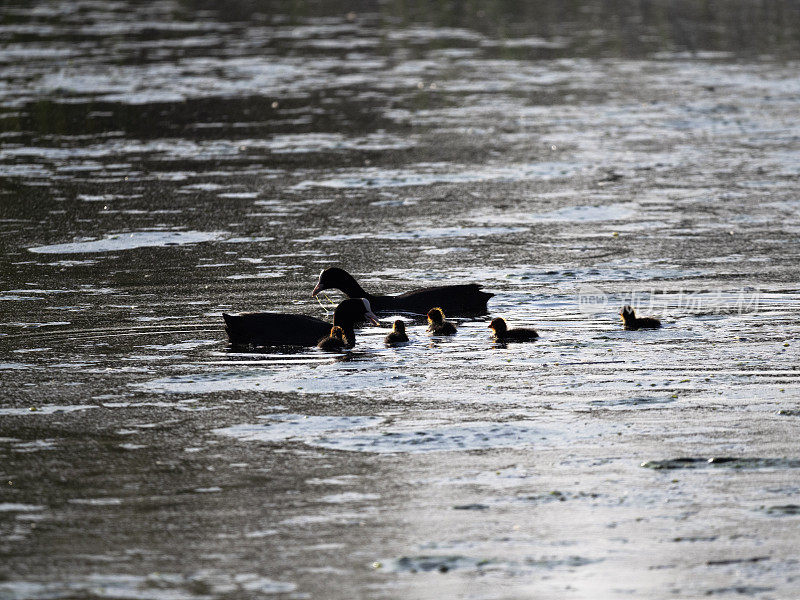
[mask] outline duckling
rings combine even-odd
[[[318,348],[327,351],[341,351],[346,348],[347,343],[346,342],[343,329],[338,326],[333,326],[328,337],[321,339],[317,345]]]
[[[435,335],[454,335],[457,331],[455,326],[451,322],[445,321],[445,317],[441,308],[433,308],[428,311],[427,315],[429,326],[427,331]]]
[[[516,328],[508,329],[504,319],[499,317],[492,320],[488,327],[494,331],[494,338],[498,341],[505,341],[520,342],[533,341],[539,337],[538,333],[533,329],[521,328]]]
[[[384,339],[385,343],[389,345],[407,342],[409,341],[405,329],[405,323],[401,320],[396,320],[393,324],[393,329]]]
[[[652,318],[642,318],[636,317],[634,310],[631,306],[625,305],[620,311],[620,316],[624,324],[624,330],[651,329],[661,328],[661,323],[658,319]]]

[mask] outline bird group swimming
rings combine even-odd
[[[444,316],[473,317],[488,314],[488,301],[494,294],[482,291],[479,284],[465,284],[428,287],[393,296],[371,294],[365,291],[350,274],[338,267],[323,269],[312,292],[312,297],[327,289],[338,289],[348,297],[335,308],[332,323],[310,316],[284,313],[256,312],[235,315],[224,313],[225,329],[231,344],[235,346],[315,346],[328,351],[340,351],[353,348],[356,342],[355,327],[366,321],[376,326],[381,325],[376,313],[390,314],[403,313],[426,316],[428,324],[427,332],[434,336],[451,336],[457,333],[457,327]],[[488,326],[493,332],[493,339],[498,342],[530,342],[539,338],[536,330],[524,328],[509,328],[504,319],[496,316]],[[637,317],[631,306],[626,306],[619,312],[626,330],[650,329],[661,327],[657,319]],[[393,322],[392,331],[383,339],[388,346],[409,342],[403,319]]]

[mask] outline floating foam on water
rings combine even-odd
[[[274,442],[288,440],[309,441],[322,434],[338,431],[343,432],[350,432],[383,423],[384,418],[369,416],[351,416],[347,417],[327,416],[310,416],[294,414],[274,414],[261,417],[268,420],[266,423],[242,424],[212,430],[214,434],[234,437],[243,441],[251,441]]]
[[[105,402],[101,405],[105,408],[119,408],[142,407],[153,407],[172,408],[179,409],[188,407],[176,405],[174,402],[147,401],[143,402],[130,402],[124,401],[122,402]]]
[[[535,48],[558,49],[564,49],[568,47],[568,40],[563,38],[547,39],[535,36],[531,36],[524,38],[511,38],[500,41],[500,45],[510,48]],[[487,40],[481,45],[489,45]]]
[[[168,246],[192,244],[223,239],[227,235],[226,232],[176,231],[139,231],[109,235],[102,239],[97,239],[28,248],[30,252],[46,254],[111,252],[146,247],[164,247]]]
[[[638,210],[638,205],[634,203],[615,203],[608,205],[571,206],[544,213],[519,212],[496,214],[481,214],[470,217],[471,221],[491,224],[557,222],[584,222],[621,221],[629,219],[635,216]]]
[[[410,165],[409,169],[393,169],[367,168],[348,171],[341,177],[318,180],[306,180],[295,185],[292,189],[299,190],[315,187],[334,188],[374,188],[424,186],[442,183],[469,183],[489,181],[514,181],[559,179],[573,176],[583,168],[581,164],[561,162],[544,162],[535,164],[522,164],[503,167],[490,167],[475,165],[466,166],[443,163],[437,163]]]
[[[66,413],[97,408],[95,405],[36,405],[31,407],[7,408],[0,408],[0,415],[47,415],[55,413]]]
[[[0,301],[32,301],[41,300],[43,299],[35,296],[11,295],[0,295]]]
[[[63,579],[57,582],[47,583],[32,582],[23,580],[0,582],[0,596],[14,600],[35,600],[80,597],[88,597],[112,600],[120,598],[142,600],[208,600],[229,595],[276,594],[293,592],[296,588],[295,583],[278,581],[252,573],[241,573],[205,570],[201,570],[190,574],[168,573],[158,572],[144,576],[103,573],[91,575],[81,578]],[[197,590],[206,590],[198,595]]]
[[[125,450],[132,451],[147,448],[148,446],[144,444],[124,443],[118,445],[119,448]]]
[[[120,505],[124,502],[119,498],[75,498],[67,500],[70,504],[96,506],[115,506]]]
[[[342,234],[322,235],[307,239],[295,240],[299,242],[334,241],[345,241],[363,239],[412,240],[421,239],[459,238],[482,237],[492,235],[503,235],[527,231],[526,227],[501,227],[437,227],[395,232],[391,231],[361,232]]]
[[[359,512],[347,513],[333,513],[327,512],[323,514],[309,515],[301,515],[294,517],[287,518],[280,522],[282,525],[297,526],[316,525],[322,523],[355,524],[363,521],[365,514],[363,507]]]
[[[349,432],[345,435],[328,434],[323,437],[308,441],[310,445],[340,450],[382,453],[414,453],[444,451],[460,451],[490,448],[519,447],[541,444],[553,431],[530,422],[503,423],[487,422],[473,422],[469,424],[411,428],[407,427],[386,429],[361,433],[353,433]]]
[[[257,192],[226,192],[217,194],[217,198],[228,199],[254,199],[258,197],[259,193]]]
[[[12,451],[19,453],[31,453],[41,451],[48,451],[55,450],[56,446],[55,440],[51,439],[45,439],[41,440],[36,440],[28,442],[12,443]]]
[[[146,382],[132,384],[132,387],[149,391],[172,393],[211,393],[225,391],[245,391],[262,392],[273,391],[303,393],[341,393],[401,386],[418,377],[411,375],[405,375],[393,378],[389,382],[384,374],[365,369],[343,371],[338,363],[332,364],[328,363],[329,355],[314,359],[313,363],[325,361],[310,374],[304,360],[298,369],[287,369],[272,360],[268,360],[263,364],[274,364],[283,368],[273,370],[252,368],[254,363],[250,361],[243,363],[251,368],[231,371],[205,372],[161,378]],[[294,359],[285,364],[295,364]]]
[[[306,480],[306,483],[310,485],[351,485],[360,478],[356,475],[343,475],[329,478],[314,478]]]
[[[53,322],[16,322],[6,323],[7,326],[16,326],[26,328],[40,328],[52,326],[59,326],[72,324],[70,322],[62,321],[55,321]]]
[[[384,133],[373,133],[360,137],[348,137],[341,134],[327,133],[307,133],[303,134],[291,134],[277,135],[269,140],[263,140],[256,144],[267,148],[274,153],[294,153],[332,151],[380,151],[409,149],[415,145],[412,140]],[[244,143],[250,148],[250,140]]]
[[[555,439],[563,436],[563,431],[526,421],[504,423],[490,422],[473,422],[451,425],[429,422],[423,422],[413,426],[381,428],[384,418],[363,416],[347,417],[321,416],[290,415],[265,415],[269,422],[262,424],[242,424],[214,430],[215,434],[235,437],[244,441],[262,441],[275,442],[287,440],[302,441],[309,445],[339,450],[382,453],[414,453],[544,445],[552,446]]]
[[[146,345],[138,346],[136,347],[152,350],[165,351],[184,350],[188,350],[210,345],[216,345],[220,342],[216,340],[188,340],[183,342],[179,342],[157,345]]]
[[[4,503],[0,503],[0,512],[25,512],[40,511],[45,509],[46,507],[42,505],[35,505],[20,503],[14,503],[6,502]]]
[[[371,493],[343,492],[345,493],[327,495],[319,499],[320,502],[338,504],[376,500],[380,499],[381,495]]]
[[[526,485],[533,474],[532,471],[516,466],[495,470],[478,472],[457,477],[440,480],[436,482],[442,485],[485,486],[493,489],[504,488],[514,488]]]
[[[249,532],[244,534],[244,537],[249,538],[261,538],[276,535],[280,532],[276,529],[268,529],[266,530],[258,530]]]

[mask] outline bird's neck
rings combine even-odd
[[[348,274],[343,279],[338,289],[344,293],[349,298],[369,298],[373,297],[363,289],[353,277]]]

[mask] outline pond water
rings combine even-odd
[[[800,525],[800,366],[800,151],[800,10],[795,2],[702,4],[676,0],[509,3],[267,2],[20,0],[0,7],[0,378],[0,597],[21,600],[88,597],[181,600],[229,598],[788,598],[796,595],[800,580],[796,551]],[[259,310],[299,313],[330,319],[338,291],[318,303],[310,295],[321,269],[335,264],[352,272],[367,290],[395,293],[429,285],[476,282],[492,293],[490,314],[540,331],[535,344],[494,344],[485,318],[457,319],[457,336],[431,339],[422,322],[407,319],[410,344],[388,349],[382,341],[390,326],[359,329],[356,349],[342,354],[280,347],[247,352],[228,347],[220,313]],[[664,322],[660,330],[623,331],[617,312],[626,303]]]

